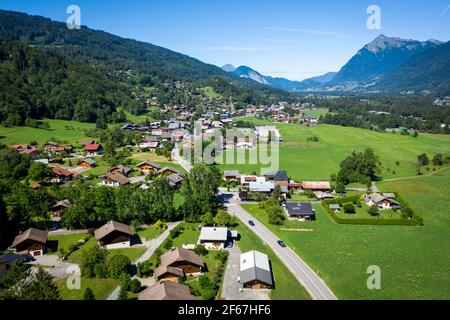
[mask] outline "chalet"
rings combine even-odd
[[[114,171],[112,172],[108,172],[103,178],[102,186],[114,187],[117,187],[125,185],[130,184],[130,180],[125,176],[119,172],[118,171]]]
[[[16,236],[11,247],[16,251],[14,252],[21,255],[28,254],[34,257],[44,255],[46,250],[47,236],[47,232],[45,231],[33,228],[31,228]]]
[[[77,165],[82,167],[86,169],[94,168],[96,165],[96,161],[90,158],[86,158],[81,160],[77,163]]]
[[[364,197],[365,203],[369,206],[377,205],[380,210],[397,209],[401,209],[401,204],[395,200],[395,194],[386,194],[391,197],[388,197],[383,194],[373,193],[374,194],[366,195]]]
[[[331,188],[330,182],[302,182],[302,189],[305,190],[317,191],[328,192],[332,189]]]
[[[94,234],[99,244],[107,249],[112,249],[119,248],[130,247],[130,242],[131,238],[134,234],[130,226],[125,224],[114,221],[110,221],[99,228],[95,230]]]
[[[142,173],[147,174],[151,173],[156,174],[160,168],[160,165],[157,163],[150,161],[146,161],[139,163],[137,166]]]
[[[178,300],[176,301],[185,300],[196,300],[195,296],[191,295],[189,287],[172,281],[163,281],[151,287],[150,287],[139,293],[138,300]]]
[[[49,141],[44,144],[44,149],[48,151],[52,151],[56,148],[60,146],[59,145],[57,142],[51,141]]]
[[[83,140],[85,141],[81,141],[80,144],[83,148],[87,145],[91,145],[96,143],[95,142],[94,140]]]
[[[124,165],[120,164],[110,169],[108,172],[111,173],[117,172],[127,177],[131,171],[131,168],[128,167]]]
[[[19,153],[30,156],[31,159],[34,160],[38,159],[39,157],[40,152],[39,149],[34,146],[31,146],[27,144],[20,144],[16,145],[13,145],[13,147],[11,147],[19,152]]]
[[[88,144],[84,146],[84,150],[87,154],[94,155],[100,155],[102,152],[102,145],[100,144]]]
[[[241,175],[239,170],[224,170],[224,180],[229,181],[236,181],[240,178],[240,174]]]
[[[52,147],[47,149],[48,151],[53,153],[56,154],[68,153],[72,153],[73,149],[73,147],[71,146],[58,147],[60,146],[56,147]]]
[[[240,270],[239,281],[242,285],[244,289],[269,289],[273,287],[273,279],[271,267],[268,257],[266,254],[256,251],[249,251],[251,252],[244,253],[240,255]]]
[[[161,280],[169,280],[173,281],[181,271],[181,276],[185,275],[189,275],[201,273],[204,267],[201,256],[190,250],[182,248],[175,248],[170,251],[160,256],[160,266],[155,271],[155,277],[158,281]]]
[[[168,142],[172,142],[172,136],[171,132],[162,132],[161,139],[163,141]]]
[[[288,202],[286,203],[286,207],[285,209],[290,220],[300,220],[304,221],[315,220],[315,212],[313,208],[312,209],[312,204],[308,202]]]
[[[250,182],[248,188],[249,192],[256,193],[261,193],[270,194],[274,191],[275,187],[274,183],[270,182]]]
[[[72,180],[75,174],[74,173],[69,171],[66,169],[59,167],[52,167],[52,177],[51,182],[54,183],[62,184]]]
[[[138,144],[139,149],[140,148],[155,149],[159,146],[159,142],[157,137],[155,136],[147,136],[149,137],[145,137],[142,142]]]
[[[158,175],[167,176],[174,174],[177,174],[181,175],[181,173],[177,170],[171,167],[165,167],[157,171],[157,173]]]
[[[0,255],[0,276],[4,275],[8,270],[14,263],[23,263],[28,262],[33,258],[29,255],[20,255],[12,253],[10,253],[6,254]]]
[[[183,176],[180,174],[174,173],[176,174],[171,174],[168,176],[166,178],[170,186],[174,188],[180,188],[183,180]]]
[[[207,250],[223,250],[226,246],[228,239],[229,234],[228,232],[228,228],[222,227],[202,227],[201,230],[199,239],[198,244],[204,245]]]
[[[67,199],[59,201],[52,207],[52,216],[55,217],[60,217],[63,212],[71,206],[71,204],[69,200]]]

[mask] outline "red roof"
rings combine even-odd
[[[85,144],[84,150],[87,151],[97,151],[101,149],[101,145],[99,144],[87,144],[86,146]]]

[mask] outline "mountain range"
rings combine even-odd
[[[441,94],[450,94],[450,42],[446,43],[435,40],[429,40],[423,42],[379,35],[376,39],[359,50],[337,73],[331,72],[322,76],[311,78],[301,81],[293,81],[283,78],[274,78],[263,75],[247,66],[242,66],[236,69],[230,65],[224,66],[223,70],[230,72],[242,78],[247,78],[277,88],[290,91],[308,91],[312,90],[319,91],[385,91],[390,92],[413,91],[422,91],[426,90]]]

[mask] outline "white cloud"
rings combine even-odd
[[[319,30],[310,29],[296,28],[276,27],[267,27],[263,29],[277,31],[287,32],[302,33],[320,35],[331,36],[333,37],[344,38],[349,36],[346,34],[335,32]]]

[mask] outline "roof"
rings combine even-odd
[[[393,193],[383,193],[383,196],[390,199],[395,199],[396,197],[397,196]]]
[[[241,283],[245,283],[257,280],[265,283],[271,285],[273,284],[272,277],[271,269],[268,257],[266,254],[256,251],[249,251],[251,252],[244,253],[240,255],[240,279]]]
[[[279,171],[275,173],[274,177],[274,181],[283,181],[288,182],[289,180],[288,176],[286,171]]]
[[[340,209],[340,205],[338,204],[330,204],[329,207],[331,209]]]
[[[331,189],[331,186],[329,182],[303,182],[302,184],[302,188],[305,189],[314,189],[318,190],[322,189],[323,190],[327,190]]]
[[[224,176],[227,177],[233,176],[234,177],[239,177],[240,175],[240,171],[238,170],[224,170]]]
[[[212,227],[202,227],[201,230],[199,239],[202,241],[227,241],[228,237],[228,228]]]
[[[67,199],[59,201],[53,206],[53,208],[62,207],[69,208],[71,204],[69,200]]]
[[[127,225],[116,221],[110,221],[101,227],[95,230],[95,236],[97,240],[101,240],[102,239],[109,234],[114,231],[116,231],[127,234],[131,236],[134,234],[130,226]]]
[[[80,145],[84,146],[86,145],[93,144],[94,142],[94,140],[82,140],[84,141],[80,141]]]
[[[18,245],[23,242],[27,240],[30,240],[38,242],[44,244],[47,242],[47,235],[48,235],[47,231],[40,230],[35,228],[31,228],[16,236],[11,247],[15,248]]]
[[[81,160],[77,163],[79,164],[83,162],[85,162],[92,166],[94,166],[96,163],[96,161],[90,158],[86,158]]]
[[[127,174],[131,171],[131,168],[128,167],[124,165],[120,164],[110,169],[109,172],[116,171],[118,171],[122,173]]]
[[[84,150],[87,151],[99,151],[97,150],[101,149],[101,145],[99,144],[87,144],[84,146]]]
[[[312,204],[308,202],[287,202],[286,204],[286,208],[289,215],[313,215],[315,214],[312,207]]]
[[[167,273],[180,277],[184,277],[184,273],[182,269],[165,265],[160,265],[159,267],[154,270],[154,275],[157,279],[158,278]]]
[[[275,187],[273,183],[269,182],[251,182],[250,181],[249,186],[250,191],[257,192],[271,192]]]
[[[190,250],[182,248],[176,248],[172,250],[168,252],[167,252],[160,257],[161,265],[164,265],[169,266],[174,263],[177,262],[182,261],[186,261],[192,264],[202,267],[204,266],[201,256]]]
[[[144,165],[148,165],[159,169],[160,167],[160,165],[158,163],[150,161],[146,160],[148,161],[144,161],[138,164],[137,163],[137,167],[140,167]]]
[[[53,174],[60,176],[64,176],[68,177],[69,176],[73,176],[74,174],[66,169],[59,167],[52,167]]]
[[[9,265],[13,264],[15,262],[23,263],[29,261],[31,257],[30,256],[14,254],[15,253],[10,253],[8,254],[0,255],[0,263],[6,264]]]
[[[180,173],[178,170],[171,167],[165,167],[163,168],[159,170],[158,169],[158,174],[160,174],[166,171],[169,171],[177,174],[181,174]]]
[[[182,182],[183,178],[183,176],[175,173],[168,176],[166,178],[168,181],[170,185],[174,186]]]
[[[369,198],[376,204],[381,203],[379,202],[385,201],[385,200],[390,202],[394,204],[398,204],[399,206],[399,202],[396,201],[392,198],[387,197],[383,195],[376,193],[372,193],[374,194],[369,195]]]
[[[138,299],[141,300],[196,300],[195,296],[191,295],[189,287],[185,285],[180,284],[170,281],[164,281],[145,290],[140,293]]]
[[[109,172],[105,175],[106,179],[107,179],[118,182],[121,185],[125,185],[131,182],[130,181],[126,176],[125,176],[121,173],[117,171],[112,171],[114,172]]]

